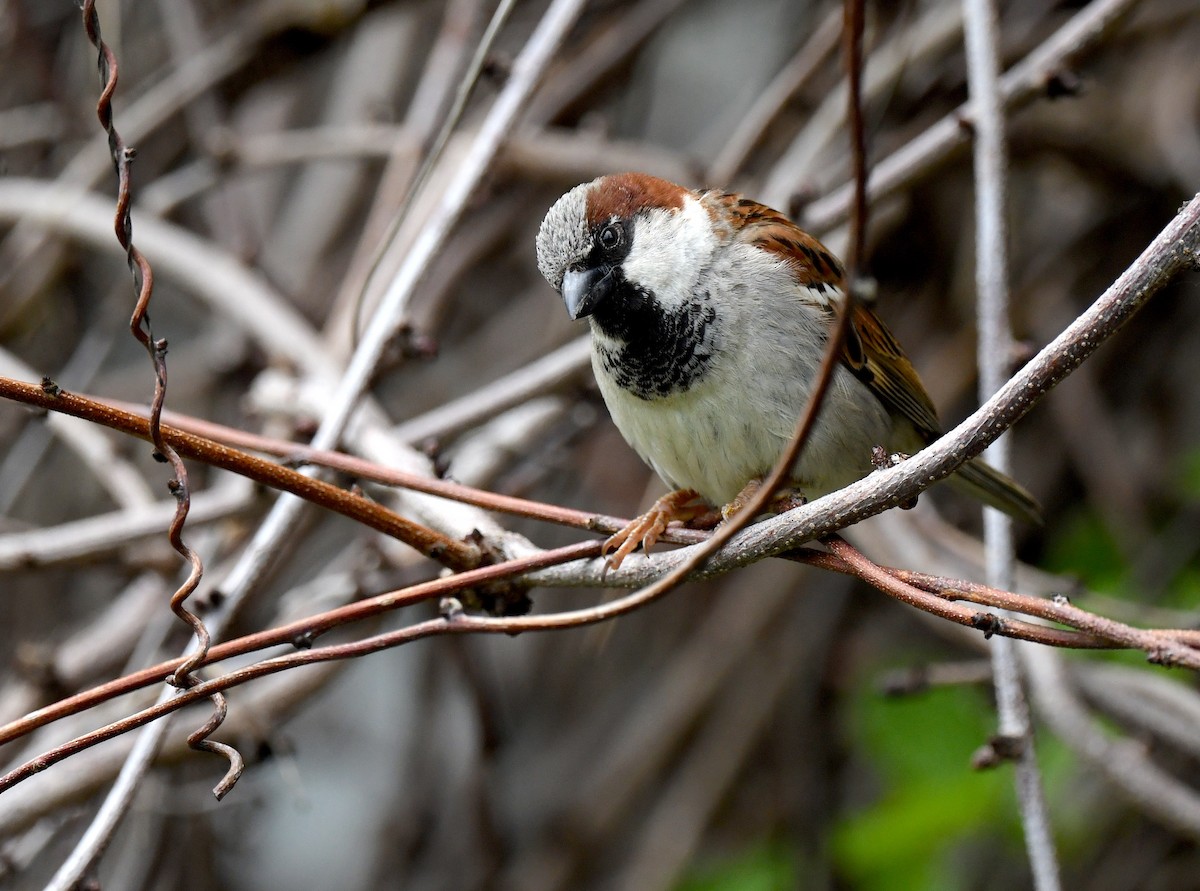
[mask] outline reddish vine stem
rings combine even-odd
[[[209,655],[211,662],[286,642],[305,647],[319,634],[343,623],[439,596],[443,598],[442,617],[352,642],[305,650],[260,661],[202,683],[173,697],[48,751],[0,777],[0,792],[80,751],[151,722],[211,694],[297,666],[363,656],[428,637],[464,633],[517,633],[581,627],[613,619],[643,606],[653,597],[651,587],[585,609],[542,615],[494,618],[464,614],[451,595],[465,588],[531,571],[535,568],[599,555],[599,542],[588,542],[379,595],[290,625],[214,646]],[[825,539],[833,554],[805,550],[789,555],[823,568],[852,573],[888,595],[950,621],[982,631],[1057,646],[1143,646],[1150,634],[1155,654],[1170,656],[1170,663],[1200,670],[1200,651],[1173,637],[1187,632],[1164,631],[1146,632],[1104,619],[1095,626],[1099,635],[1112,634],[1109,644],[1090,636],[1000,617],[948,601],[959,597],[1000,597],[988,604],[1019,607],[1037,599],[949,580],[954,589],[931,594],[896,577],[902,573],[877,565],[836,535]],[[6,742],[50,721],[143,686],[173,669],[175,661],[115,681],[42,710],[0,729],[0,743]],[[1060,620],[1071,621],[1065,612]]]
[[[103,89],[97,103],[97,117],[108,135],[109,147],[118,181],[118,191],[114,224],[116,237],[124,249],[137,294],[136,304],[129,323],[131,333],[146,349],[154,368],[155,383],[147,432],[157,455],[170,464],[174,475],[168,482],[168,489],[176,499],[177,507],[168,531],[169,542],[190,566],[188,576],[170,598],[170,609],[191,628],[196,640],[196,648],[173,674],[168,682],[181,689],[191,687],[197,682],[190,672],[204,660],[211,642],[209,632],[203,620],[186,606],[186,602],[199,585],[204,569],[200,555],[183,541],[183,531],[190,507],[190,489],[188,472],[179,454],[164,438],[161,427],[161,415],[167,388],[166,339],[154,339],[148,312],[153,289],[153,273],[150,264],[133,243],[131,214],[132,192],[131,164],[135,151],[125,144],[114,123],[112,104],[118,81],[118,66],[115,55],[102,38],[94,0],[84,0],[82,8],[83,23],[87,36],[98,52],[97,64]],[[212,695],[213,713],[208,723],[187,738],[192,748],[220,755],[228,761],[228,770],[216,790],[231,788],[245,767],[241,754],[231,747],[208,739],[223,720],[227,709],[223,694]]]
[[[301,498],[355,520],[404,542],[426,556],[454,570],[471,569],[480,563],[480,555],[477,548],[405,518],[370,499],[212,440],[163,424],[160,428],[162,438],[179,453],[189,458],[239,474],[267,486],[294,494]],[[148,420],[136,414],[65,391],[47,379],[40,387],[0,376],[0,397],[81,418],[144,439],[150,438]]]
[[[846,262],[849,278],[849,290],[853,291],[861,271],[868,219],[867,184],[868,175],[865,128],[862,106],[861,89],[863,61],[864,0],[845,0],[842,36],[844,61],[847,69],[847,117],[851,150],[853,197],[850,213],[850,237]]]
[[[981,611],[946,601],[963,600],[982,606],[1007,609],[1086,630],[1081,631],[1048,627],[1011,619],[996,632],[1055,647],[1084,649],[1134,647],[1159,652],[1164,642],[1200,648],[1200,631],[1177,629],[1142,630],[1100,617],[1074,606],[954,579],[933,576],[880,566],[859,554],[860,563],[856,566],[837,554],[801,547],[781,556],[825,570],[854,575],[909,605],[968,626]],[[469,588],[518,576],[547,567],[599,555],[599,541],[581,543],[419,584],[372,597],[281,626],[213,645],[205,665],[283,644],[307,646],[332,629],[436,597],[448,597]],[[44,725],[153,684],[176,669],[181,660],[175,658],[63,699],[0,728],[0,745],[10,742]],[[527,624],[506,627],[506,631],[531,630]]]
[[[739,511],[724,523],[684,561],[669,573],[645,588],[642,593],[647,600],[656,599],[681,584],[693,573],[702,568],[713,555],[761,513],[788,479],[814,428],[837,367],[841,349],[846,337],[855,298],[853,282],[856,276],[865,222],[866,167],[860,90],[863,0],[845,0],[843,31],[847,65],[851,70],[849,97],[852,147],[856,155],[855,170],[862,175],[857,181],[859,200],[854,206],[855,220],[851,230],[857,233],[857,243],[852,246],[851,265],[843,297],[833,321],[823,357],[804,409],[797,421],[792,437],[767,477]]]
[[[335,628],[438,597],[450,597],[476,587],[493,584],[542,568],[599,555],[601,542],[580,543],[418,584],[396,591],[391,591],[271,629],[213,645],[206,656],[205,665],[253,652],[272,646],[285,645],[307,648],[323,634]],[[0,727],[0,745],[10,742],[54,721],[155,683],[176,670],[182,659],[177,658],[138,671],[54,703]],[[0,777],[0,791],[12,785]],[[47,756],[42,756],[30,764],[39,763]]]
[[[1120,646],[1146,651],[1151,662],[1200,670],[1200,640],[1192,639],[1188,632],[1147,631],[1097,616],[1077,608],[964,582],[885,569],[871,561],[838,535],[831,535],[822,540],[856,575],[886,594],[905,603],[952,622],[981,630],[988,636],[997,634],[1008,637],[1025,638],[1024,634],[1014,633],[1017,620],[963,607],[950,601],[959,597],[997,608],[1030,613],[1030,600],[1038,600],[1037,611],[1042,617],[1072,625],[1089,635],[1110,641]],[[910,582],[906,578],[922,582],[937,590],[936,596]],[[945,588],[939,584],[944,581],[951,581]],[[1041,628],[1020,622],[1027,627]]]

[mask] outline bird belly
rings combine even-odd
[[[636,452],[672,487],[694,489],[715,506],[729,504],[749,481],[768,474],[792,435],[816,372],[792,356],[758,357],[758,362],[704,380],[685,391],[647,400],[624,390],[597,368],[597,380],[615,424]],[[810,497],[820,496],[860,478],[871,470],[871,449],[876,445],[891,447],[894,438],[890,416],[879,402],[854,376],[839,368],[828,394],[819,420],[793,470],[791,483]],[[764,365],[781,361],[788,363],[787,373]]]

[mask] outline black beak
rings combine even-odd
[[[594,311],[597,305],[613,291],[616,285],[616,275],[611,267],[605,265],[579,270],[569,270],[564,274],[561,291],[562,296],[570,317],[574,320],[588,316]]]

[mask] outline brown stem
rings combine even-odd
[[[269,487],[289,492],[303,499],[353,519],[408,544],[423,554],[455,570],[471,569],[479,564],[480,556],[476,548],[409,520],[366,498],[282,466],[171,426],[162,426],[162,438],[183,456],[239,474]],[[63,391],[50,381],[40,386],[0,377],[0,397],[81,418],[148,441],[150,432],[147,419],[115,407]]]

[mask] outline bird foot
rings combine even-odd
[[[772,496],[771,500],[764,510],[773,514],[780,514],[807,503],[807,498],[798,490],[791,488],[783,488]],[[723,520],[727,521],[747,507],[762,486],[762,479],[756,478],[748,482],[732,501],[722,507],[721,512]]]
[[[685,522],[705,514],[709,509],[702,503],[695,503],[700,497],[695,491],[686,489],[672,492],[658,499],[649,510],[638,517],[607,539],[602,547],[602,554],[613,552],[608,558],[609,568],[616,570],[626,557],[640,546],[647,552],[654,545],[670,523],[676,520]]]

